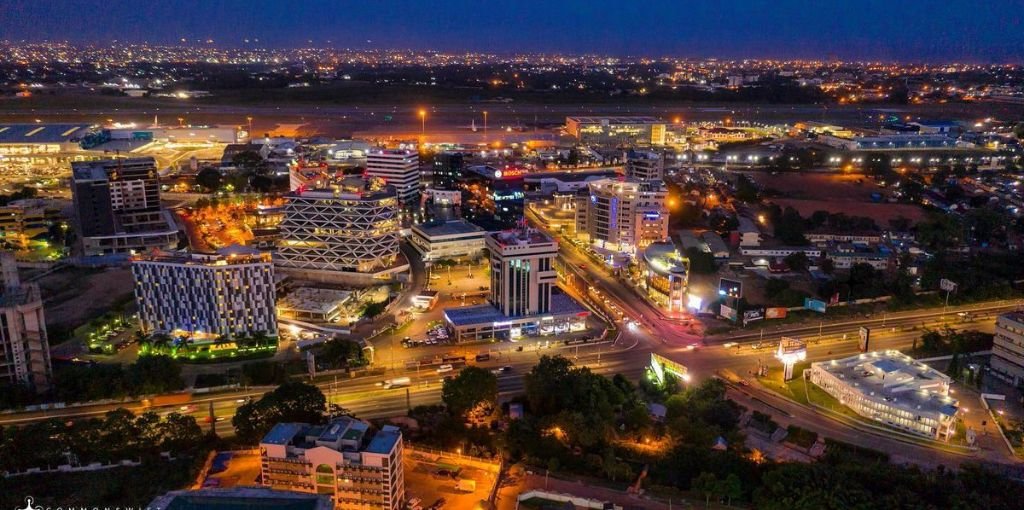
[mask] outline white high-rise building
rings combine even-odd
[[[386,425],[376,432],[371,431],[369,423],[348,416],[333,420],[323,427],[300,423],[278,423],[260,442],[261,466],[261,483],[271,489],[331,495],[337,510],[387,509],[396,510],[403,508],[405,493],[402,432],[397,427]]]
[[[557,276],[552,264],[558,253],[558,243],[549,237],[533,229],[524,228],[513,231],[507,231],[490,234],[485,242],[490,253],[491,269],[491,303],[506,317],[518,317],[548,313],[551,308],[552,289],[556,282]]]
[[[19,279],[13,253],[3,251],[0,255],[0,272],[2,272],[2,287],[0,291],[0,383],[26,384],[41,392],[50,387],[52,372],[43,305],[38,287],[34,284],[22,284]]]
[[[416,202],[420,199],[421,181],[418,152],[411,150],[385,149],[372,149],[367,154],[367,163],[366,176],[383,179],[387,184],[395,187],[398,199],[404,204],[411,204]]]
[[[994,337],[993,354],[990,360],[990,366],[992,370],[992,374],[1016,386],[1024,384],[1024,313],[1015,311],[1002,314],[997,317]]]
[[[281,236],[275,261],[279,268],[297,277],[315,280],[330,280],[345,274],[372,275],[395,269],[395,263],[399,255],[399,236],[398,203],[394,187],[386,185],[382,180],[349,177],[333,188],[295,192],[287,196],[284,218],[279,225]]]
[[[222,336],[239,337],[262,333],[268,336],[278,336],[275,302],[276,298],[274,268],[269,254],[255,255],[195,255],[187,256],[151,255],[133,258],[131,267],[135,282],[135,292],[142,330],[146,333],[163,333],[181,335],[199,339]]]
[[[634,255],[653,242],[664,241],[668,236],[669,212],[666,205],[667,192],[660,183],[640,181],[632,178],[609,178],[589,182],[589,194],[577,204],[577,233],[597,248]]]

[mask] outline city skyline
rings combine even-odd
[[[817,5],[797,0],[777,2],[691,2],[685,5],[660,1],[621,6],[611,2],[560,2],[553,5],[536,2],[497,3],[482,11],[474,3],[461,0],[428,3],[394,1],[374,4],[309,2],[298,5],[269,1],[208,3],[180,0],[146,5],[88,0],[28,2],[15,0],[0,14],[1,38],[9,42],[56,40],[90,43],[206,44],[223,47],[321,47],[496,52],[599,54],[614,56],[869,60],[923,62],[1020,63],[1024,58],[1024,33],[1014,0],[1000,0],[966,8],[932,1],[915,3],[914,9],[929,16],[904,17],[891,5],[877,1]],[[106,24],[92,23],[88,12],[104,12]]]

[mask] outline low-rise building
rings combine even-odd
[[[726,260],[730,258],[730,252],[728,247],[724,240],[716,233],[709,230],[702,233],[701,237],[709,249],[709,251],[716,260]]]
[[[739,235],[740,246],[749,246],[756,247],[761,245],[761,232],[753,220],[745,216],[738,216],[738,226],[737,231]]]
[[[671,312],[678,312],[685,311],[687,303],[686,299],[688,283],[689,260],[679,252],[672,242],[657,242],[650,245],[645,249],[639,263],[642,279],[642,286],[647,292],[647,297],[665,310]]]
[[[895,261],[893,252],[880,245],[867,245],[856,243],[835,243],[829,249],[826,256],[833,261],[835,269],[849,269],[858,264],[866,264],[880,271],[888,270]]]
[[[154,499],[146,508],[154,510],[233,510],[263,508],[275,508],[293,510],[334,510],[334,505],[329,496],[316,494],[304,494],[287,491],[281,491],[258,487],[234,487],[230,488],[206,488],[198,490],[179,490],[169,492]]]
[[[191,255],[152,254],[133,258],[131,267],[135,282],[135,296],[139,311],[141,329],[146,333],[164,333],[201,340],[205,338],[250,336],[258,333],[275,337],[278,333],[275,306],[276,293],[273,263],[269,254],[253,255],[239,255],[195,254]]]
[[[452,220],[448,221],[414,225],[411,229],[410,243],[421,255],[424,262],[432,262],[440,260],[451,259],[477,258],[483,253],[485,246],[486,231],[481,227],[463,220]]]
[[[342,306],[348,301],[352,294],[350,291],[310,287],[301,287],[293,290],[278,300],[277,307],[278,313],[282,318],[325,323],[337,322],[341,318]]]
[[[29,199],[12,202],[5,206],[0,207],[0,241],[14,249],[23,250],[29,247],[29,241],[38,236],[48,233],[51,226],[60,220],[61,212],[59,207],[52,206],[44,200]]]
[[[897,429],[936,440],[947,440],[955,434],[958,401],[949,396],[950,377],[895,350],[887,350],[860,354],[841,359],[812,363],[805,377],[859,415]]]
[[[1010,312],[998,316],[996,323],[993,348],[993,355],[990,361],[991,373],[1004,380],[1016,386],[1024,386],[1024,312]]]
[[[405,484],[403,462],[403,439],[401,430],[389,424],[374,432],[369,423],[350,417],[340,417],[323,426],[316,426],[300,423],[278,423],[260,442],[262,485],[275,489],[332,496],[337,510],[363,510],[368,508],[397,510],[402,508],[405,498]]]
[[[810,259],[819,258],[823,252],[821,248],[810,246],[786,246],[764,247],[752,247],[740,246],[739,250],[741,255],[749,257],[785,257],[797,253],[803,253]]]

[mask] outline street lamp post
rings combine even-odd
[[[483,128],[484,140],[486,141],[487,137],[488,123],[488,110],[487,112],[486,110],[482,112],[484,121]]]
[[[420,109],[418,113],[421,120],[421,136],[425,136],[425,128],[426,110],[422,109]]]

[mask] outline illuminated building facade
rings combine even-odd
[[[394,187],[385,184],[379,179],[365,179],[350,176],[333,188],[294,192],[287,196],[284,218],[278,226],[281,237],[275,259],[278,268],[293,275],[314,280],[330,279],[333,273],[354,273],[372,275],[395,269],[395,263],[399,256],[399,204]]]
[[[1008,312],[997,317],[995,331],[993,349],[993,355],[990,361],[990,366],[994,375],[1016,386],[1020,386],[1024,381],[1024,313],[1018,312]]]
[[[298,423],[278,423],[260,440],[261,484],[272,489],[328,495],[333,498],[336,510],[388,509],[395,510],[403,508],[405,497],[405,484],[403,462],[403,438],[400,429],[389,424],[374,432],[369,423],[350,417],[341,417],[321,426]]]
[[[377,178],[394,187],[399,201],[403,204],[415,204],[420,198],[421,180],[419,164],[419,153],[413,150],[395,149],[371,149],[366,155],[366,176],[370,178]]]
[[[278,330],[275,311],[276,292],[273,265],[269,254],[257,255],[193,255],[189,256],[153,255],[133,258],[131,267],[135,282],[135,294],[142,330],[146,333],[164,333],[193,338],[240,337],[260,333],[277,337]]]
[[[514,167],[505,167],[501,168],[480,165],[467,168],[457,184],[462,191],[462,215],[466,219],[489,231],[494,231],[514,228],[523,219],[525,199],[524,178],[527,173],[525,169]]]
[[[938,440],[947,440],[955,434],[958,401],[949,396],[950,377],[895,350],[859,354],[842,359],[812,363],[805,377],[861,416],[910,433]]]
[[[672,242],[655,242],[648,245],[644,250],[638,264],[641,275],[641,285],[647,292],[647,297],[663,309],[670,312],[682,312],[686,310],[687,299],[689,260],[679,252]]]
[[[581,144],[604,145],[637,145],[641,146],[665,144],[667,127],[666,123],[653,117],[635,116],[588,117],[566,117],[566,132],[577,139]]]
[[[72,191],[77,226],[82,239],[83,251],[86,256],[136,252],[154,248],[163,249],[174,249],[178,243],[178,230],[173,219],[168,211],[161,209],[159,179],[155,160],[151,157],[114,159],[72,163]]]
[[[635,254],[650,244],[667,239],[669,216],[667,206],[667,192],[659,182],[644,182],[628,178],[612,178],[589,182],[589,196],[578,204],[576,214],[576,228],[578,235],[599,249],[630,254]]]

